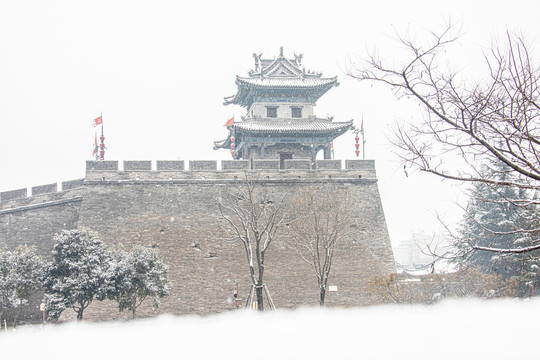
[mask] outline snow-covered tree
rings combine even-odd
[[[5,249],[0,250],[0,319],[4,321],[4,314],[8,311],[12,312],[13,326],[15,326],[19,315],[24,306],[28,304],[28,300],[33,293],[41,289],[41,280],[44,268],[44,261],[38,256],[35,247],[19,246],[12,252]]]
[[[289,213],[290,227],[290,237],[287,242],[291,249],[312,267],[316,276],[319,289],[319,306],[324,306],[330,273],[334,259],[342,242],[350,235],[355,226],[355,219],[350,215],[352,206],[346,194],[337,190],[321,189],[313,187],[303,189],[293,198]]]
[[[52,253],[53,257],[52,263],[47,267],[43,283],[46,294],[46,307],[50,318],[57,318],[64,309],[71,308],[77,313],[77,320],[82,320],[84,311],[94,299],[103,300],[111,289],[110,273],[112,264],[112,255],[106,250],[105,246],[96,234],[85,229],[79,230],[66,230],[56,235]]]
[[[224,240],[239,241],[243,244],[249,269],[250,276],[257,300],[257,309],[263,312],[263,293],[265,286],[264,281],[265,255],[285,217],[285,195],[273,194],[261,185],[258,179],[252,178],[246,174],[246,180],[238,182],[237,186],[230,188],[222,193],[218,201],[220,219],[219,223],[222,233],[220,237]]]
[[[168,295],[171,286],[168,280],[168,268],[160,258],[157,250],[151,249],[141,246],[136,246],[129,252],[121,250],[117,250],[113,253],[115,262],[112,271],[112,291],[108,296],[118,302],[120,311],[127,310],[131,311],[133,318],[135,318],[136,310],[147,297],[151,297],[153,301],[153,305],[156,309],[160,303],[159,299]]]
[[[407,54],[398,59],[380,57],[376,54],[369,56],[367,60],[349,70],[349,75],[361,81],[374,82],[387,86],[395,92],[398,97],[414,99],[425,111],[425,115],[398,125],[392,141],[397,147],[405,169],[409,167],[447,179],[468,183],[483,183],[494,188],[503,187],[540,191],[540,70],[538,58],[534,56],[533,47],[527,44],[523,37],[508,32],[504,42],[495,44],[484,53],[485,64],[484,72],[487,76],[472,80],[470,75],[452,72],[448,55],[456,49],[457,28],[448,21],[441,31],[427,31],[426,35],[413,39],[407,35],[397,37]],[[515,243],[516,247],[479,246],[471,243],[475,249],[501,254],[517,254],[540,250],[540,238],[533,242],[525,244]],[[515,176],[503,181],[487,172],[481,172],[482,165],[489,165],[496,161],[506,164]],[[507,205],[510,209],[514,200],[510,198]],[[529,231],[524,228],[524,236]]]
[[[531,294],[532,282],[536,282],[538,266],[538,251],[502,254],[484,251],[471,251],[475,246],[504,249],[513,248],[525,248],[533,245],[540,234],[538,230],[539,215],[534,193],[525,189],[511,186],[497,186],[488,183],[476,182],[470,190],[470,197],[456,242],[457,246],[465,256],[459,260],[463,263],[476,268],[486,273],[497,273],[506,278],[515,276],[521,285],[522,294]],[[515,173],[510,167],[498,160],[483,168],[482,175],[495,179],[501,182],[518,182]]]

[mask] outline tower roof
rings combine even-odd
[[[303,55],[294,55],[295,59],[288,59],[283,56],[283,48],[281,48],[279,57],[275,59],[262,59],[262,54],[253,54],[255,61],[255,69],[248,73],[249,77],[243,77],[237,76],[236,81],[238,88],[237,94],[225,98],[224,105],[234,104],[249,107],[254,101],[256,97],[274,90],[287,90],[290,94],[295,93],[302,94],[310,98],[314,102],[331,88],[339,85],[337,77],[329,78],[323,78],[321,73],[317,73],[301,69],[301,63]]]
[[[307,120],[285,119],[280,121],[272,120],[246,121],[234,124],[234,130],[255,133],[289,133],[322,134],[324,133],[341,134],[349,129],[352,124],[352,120],[345,122],[332,122],[325,119]]]
[[[273,135],[286,136],[294,135],[299,138],[324,138],[328,141],[331,141],[349,130],[352,125],[352,120],[344,122],[334,122],[330,119],[317,119],[301,119],[259,120],[252,120],[235,123],[229,127],[229,133],[226,139],[214,142],[214,149],[225,148],[230,148],[231,140],[233,133],[238,137],[248,136],[258,138],[261,142],[270,141],[275,141],[270,139]]]

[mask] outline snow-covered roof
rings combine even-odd
[[[237,85],[243,84],[260,87],[285,88],[309,88],[325,86],[333,86],[338,84],[337,77],[331,78],[319,78],[313,77],[309,78],[295,77],[294,78],[288,77],[271,77],[253,78],[237,77]]]
[[[309,120],[287,119],[281,120],[263,120],[239,122],[234,124],[234,129],[257,133],[278,133],[282,134],[287,133],[333,133],[337,132],[342,133],[348,130],[352,125],[352,120],[345,122],[331,122],[330,120],[322,119]]]
[[[281,48],[279,57],[273,60],[267,59],[262,59],[262,54],[258,55],[254,53],[255,63],[255,70],[250,71],[247,77],[241,77],[237,76],[236,81],[238,88],[236,95],[224,97],[224,105],[235,104],[248,107],[255,101],[254,99],[262,94],[268,95],[270,90],[279,89],[286,89],[290,92],[285,96],[292,96],[296,97],[301,94],[308,97],[314,102],[331,88],[339,85],[337,77],[327,78],[323,78],[321,73],[307,71],[301,67],[302,55],[295,55],[295,59],[288,59],[283,56],[283,49]]]
[[[235,123],[229,127],[229,133],[226,139],[214,142],[214,149],[225,148],[230,148],[231,138],[234,131],[239,136],[243,135],[267,136],[272,134],[283,135],[296,135],[301,137],[310,136],[321,136],[335,138],[349,130],[352,125],[352,120],[345,122],[334,122],[328,119],[284,119],[262,120],[251,120]]]

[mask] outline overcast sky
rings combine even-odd
[[[460,23],[463,35],[454,48],[453,68],[474,74],[491,42],[508,30],[524,33],[531,44],[538,42],[539,28],[531,1],[506,1],[446,1],[384,1],[377,5],[361,1],[326,1],[324,6],[308,1],[213,1],[209,2],[149,1],[2,1],[0,5],[0,191],[4,191],[85,177],[85,160],[91,160],[95,129],[91,125],[92,119],[103,114],[108,160],[231,159],[227,150],[213,151],[213,141],[226,137],[225,121],[233,115],[238,119],[246,110],[233,105],[223,107],[223,97],[236,94],[235,75],[245,76],[253,66],[252,52],[262,53],[265,58],[275,58],[283,45],[285,56],[292,57],[294,52],[304,54],[303,65],[328,77],[338,76],[341,86],[332,89],[318,101],[315,112],[318,116],[332,115],[339,121],[364,119],[367,158],[376,160],[380,190],[392,242],[396,245],[415,229],[436,230],[439,226],[433,214],[437,212],[451,221],[458,219],[455,201],[463,201],[459,187],[419,173],[410,173],[406,178],[387,139],[394,122],[414,120],[423,114],[420,107],[404,99],[397,101],[389,88],[358,83],[344,74],[347,65],[376,50],[389,61],[401,61],[395,34],[406,34],[422,39],[426,30],[442,29],[446,18]],[[335,158],[350,159],[355,157],[353,134],[346,134],[335,142]]]

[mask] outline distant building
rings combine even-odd
[[[411,275],[415,275],[436,272],[444,272],[453,271],[447,260],[440,257],[450,252],[451,248],[440,234],[428,234],[423,231],[415,231],[410,234],[410,239],[404,240],[398,245],[392,247],[396,264],[396,268],[398,272],[405,272]]]
[[[393,246],[394,258],[397,264],[410,267],[421,266],[432,262],[435,258],[431,255],[426,253],[427,249],[425,244],[429,244],[433,241],[434,235],[432,234],[427,234],[421,231],[419,232],[412,232],[410,239],[401,241],[400,245]]]

